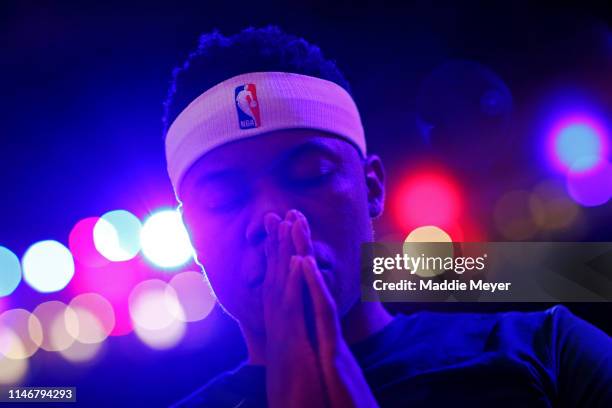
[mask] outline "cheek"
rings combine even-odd
[[[361,244],[373,240],[372,225],[368,209],[366,188],[358,183],[347,184],[342,188],[336,188],[334,193],[329,195],[325,201],[325,205],[320,207],[320,216],[316,221],[315,229],[319,229],[321,235],[320,239],[330,246],[334,254],[334,262],[335,266],[333,288],[331,288],[341,314],[345,313],[359,295],[360,289],[360,269]]]
[[[367,240],[371,238],[371,221],[368,210],[367,193],[364,185],[357,180],[351,179],[341,179],[329,191],[324,200],[319,200],[319,209],[320,215],[317,221],[318,225],[332,241],[336,242],[343,247],[351,242]]]

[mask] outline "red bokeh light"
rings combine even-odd
[[[391,210],[394,221],[402,231],[408,232],[419,226],[430,225],[437,226],[448,232],[452,238],[460,217],[463,205],[459,188],[454,179],[441,170],[435,169],[423,169],[409,175],[398,187],[391,200]]]
[[[109,264],[111,262],[100,254],[97,250],[94,243],[93,232],[95,226],[100,218],[98,217],[90,217],[81,220],[74,226],[69,235],[69,248],[75,260],[81,264],[91,267],[101,267]]]
[[[123,262],[111,262],[104,266],[98,267],[87,266],[77,261],[75,263],[76,269],[74,278],[68,286],[69,292],[75,295],[92,292],[100,294],[110,302],[115,312],[115,325],[110,335],[122,335],[130,333],[133,329],[129,313],[128,300],[130,292],[137,284],[151,276],[152,271],[139,256],[129,261]]]

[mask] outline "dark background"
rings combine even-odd
[[[381,2],[199,2],[125,4],[68,2],[14,1],[0,4],[0,182],[0,243],[21,256],[32,242],[52,238],[64,243],[77,220],[122,207],[140,216],[160,206],[173,205],[173,195],[165,170],[161,125],[162,106],[172,70],[197,44],[198,34],[217,28],[229,35],[249,25],[275,24],[320,46],[328,57],[335,59],[350,81],[363,119],[370,151],[379,153],[386,163],[390,196],[406,171],[426,158],[443,162],[465,185],[472,216],[480,220],[490,240],[500,239],[490,225],[492,199],[513,188],[529,188],[550,171],[534,146],[551,106],[569,101],[584,101],[608,119],[612,110],[612,35],[609,10],[601,3],[576,2],[556,5],[530,2],[409,2],[385,5]],[[116,406],[124,404],[163,406],[189,393],[221,370],[231,368],[246,355],[236,325],[217,309],[207,320],[189,326],[186,340],[170,351],[150,351],[133,335],[109,338],[99,359],[77,366],[41,350],[32,359],[25,385],[72,385],[78,388],[78,400],[85,405]],[[611,241],[611,203],[588,210],[589,228],[536,237],[549,240]],[[476,310],[543,309],[548,304],[441,304],[433,305],[389,305],[394,309]],[[567,304],[572,311],[610,333],[612,309],[609,304]],[[493,119],[469,104],[483,84],[497,89],[499,97]],[[52,295],[39,295],[22,284],[9,300],[10,306],[31,309]],[[376,222],[379,235],[399,232],[388,214]],[[454,77],[439,67],[466,68],[468,73]],[[435,127],[425,133],[424,121]]]

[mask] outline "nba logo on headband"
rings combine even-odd
[[[235,88],[235,101],[240,129],[246,129],[261,127],[259,104],[257,97],[255,84],[245,84]]]

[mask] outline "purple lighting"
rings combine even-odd
[[[581,205],[589,207],[605,204],[612,196],[612,166],[608,161],[603,161],[594,168],[585,171],[570,169],[567,176],[567,190],[572,199]],[[577,165],[580,170],[581,167],[579,161]]]
[[[551,162],[556,169],[564,173],[570,170],[575,173],[585,172],[594,169],[607,159],[608,147],[607,135],[605,126],[589,115],[573,114],[556,121],[549,134],[547,141],[547,151]]]

